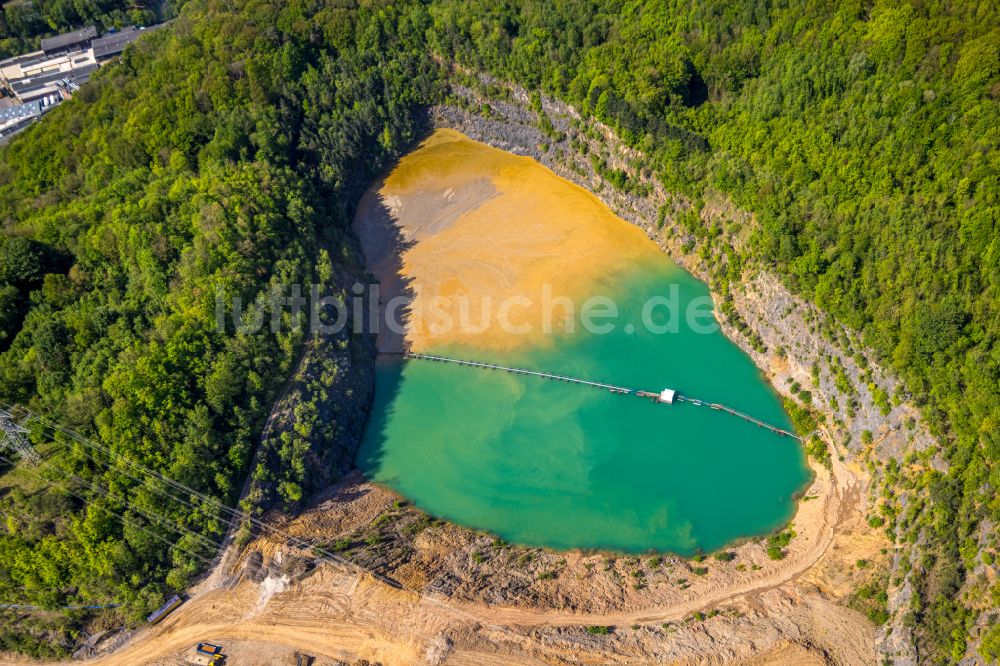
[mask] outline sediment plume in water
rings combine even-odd
[[[405,340],[413,351],[425,351],[433,347],[467,343],[482,349],[510,349],[528,344],[552,344],[549,333],[560,328],[567,308],[559,304],[568,298],[577,309],[615,275],[660,255],[658,250],[642,231],[618,218],[593,194],[560,178],[534,160],[477,143],[454,130],[438,130],[392,170],[379,187],[361,200],[356,225],[370,269],[381,282],[383,303],[409,285],[413,297]]]
[[[664,388],[731,406],[780,427],[791,428],[778,399],[749,358],[715,328],[700,332],[683,316],[672,333],[649,330],[642,315],[645,304],[658,297],[672,297],[681,311],[701,301],[713,323],[708,287],[672,263],[641,231],[614,216],[594,195],[563,180],[529,158],[508,154],[444,129],[435,133],[366,193],[355,222],[369,268],[380,280],[383,300],[409,289],[417,296],[405,336],[413,350],[542,371],[657,392]],[[720,547],[736,538],[766,534],[793,515],[794,495],[810,478],[799,443],[715,410],[685,402],[668,405],[577,384],[387,355],[378,364],[375,401],[356,464],[374,480],[402,493],[426,511],[519,543],[563,549],[598,548],[630,552],[665,550],[687,555]],[[511,325],[530,324],[531,332],[514,334],[498,325],[433,329],[433,308],[458,321],[461,303],[489,302],[497,319],[501,302],[513,296],[531,300],[510,313]],[[599,333],[579,325],[581,302],[597,294],[609,298],[621,315],[611,329]],[[550,298],[568,297],[578,308],[573,326],[546,330],[542,293],[547,287]],[[398,351],[404,341],[383,339],[379,348]],[[651,323],[663,325],[669,313],[659,308]]]

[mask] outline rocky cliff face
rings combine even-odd
[[[593,191],[621,217],[643,228],[677,263],[709,284],[718,305],[729,301],[731,315],[720,315],[725,333],[752,357],[782,395],[817,410],[832,456],[864,468],[872,479],[865,502],[873,527],[888,521],[885,516],[901,513],[914,499],[906,479],[926,467],[946,469],[935,443],[898,380],[878,365],[855,334],[795,295],[766,266],[744,265],[737,280],[726,279],[733,249],[738,254],[755,221],[752,215],[735,207],[720,194],[709,192],[701,206],[664,190],[650,174],[641,153],[623,144],[608,127],[581,119],[573,109],[552,99],[541,99],[541,112],[523,90],[502,86],[503,99],[480,92],[499,88],[495,81],[481,79],[483,86],[453,88],[456,104],[434,108],[432,116],[437,125],[458,129],[475,139],[512,152],[532,156],[563,177]],[[878,629],[878,652],[895,663],[906,664],[917,661],[912,632],[905,623],[910,599],[909,576],[912,544],[893,543],[887,566],[889,620]],[[601,174],[612,170],[624,172],[632,184],[629,192],[616,189]],[[713,234],[701,235],[689,232],[692,215]]]
[[[326,333],[315,330],[307,323],[302,326],[309,330],[299,362],[274,407],[262,434],[245,495],[247,508],[263,512],[276,506],[290,513],[297,513],[309,497],[333,484],[353,466],[353,461],[362,436],[374,390],[375,337],[354,326],[352,315],[337,333]],[[361,272],[343,266],[331,267],[332,275],[321,288],[322,296],[337,296],[348,302],[354,286],[367,283]],[[290,490],[286,483],[293,483],[297,489]]]
[[[652,566],[637,559],[548,552],[495,545],[490,538],[431,519],[352,477],[302,518],[299,527],[364,567],[394,577],[421,594],[549,612],[566,609],[605,614],[647,608],[698,608],[698,589],[725,602],[713,616],[598,639],[577,629],[538,629],[533,639],[570,648],[600,641],[594,650],[683,660],[711,646],[718,657],[748,658],[761,644],[756,637],[767,636],[768,651],[785,645],[847,663],[864,663],[877,651],[895,663],[915,663],[916,653],[906,619],[909,597],[910,544],[895,543],[875,529],[915,501],[904,479],[926,466],[943,467],[934,443],[898,382],[875,363],[854,334],[793,294],[777,276],[749,262],[730,270],[756,220],[711,191],[699,204],[663,190],[646,167],[643,155],[621,143],[607,127],[582,122],[574,110],[547,98],[535,104],[524,91],[483,80],[483,88],[454,87],[453,103],[431,109],[432,122],[510,152],[533,157],[561,176],[595,192],[616,214],[640,227],[679,264],[710,284],[726,334],[751,356],[782,396],[819,414],[819,431],[829,450],[827,481],[814,486],[827,496],[813,533],[799,536],[803,567],[777,567],[771,574],[760,544],[743,545],[733,565],[713,566],[712,583],[670,574],[692,566],[674,557]],[[359,443],[373,388],[375,350],[370,336],[347,336],[311,340],[299,369],[273,414],[265,438],[330,424],[309,439],[309,489],[325,486],[349,466]],[[875,631],[844,605],[855,604],[881,620],[869,593],[861,603],[855,591],[864,580],[887,591],[888,620]],[[625,173],[630,188],[617,190],[604,176]],[[831,630],[851,639],[824,643]],[[692,233],[692,222],[713,232]]]

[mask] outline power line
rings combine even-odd
[[[22,408],[6,406],[9,409],[18,410],[27,415],[29,420],[34,420],[51,430],[59,433],[84,446],[101,452],[113,459],[143,474],[154,477],[182,492],[190,494],[207,503],[228,512],[237,517],[243,517],[243,513],[224,504],[216,498],[200,492],[183,483],[172,479],[155,470],[151,469],[133,461],[123,454],[119,454],[73,430],[69,429]],[[6,407],[0,401],[0,408]]]
[[[155,522],[183,534],[187,534],[196,538],[205,545],[214,548],[219,548],[218,544],[195,532],[177,524],[171,520],[158,514],[148,512],[136,506],[121,496],[115,496],[110,492],[74,474],[58,470],[66,477],[83,484],[88,487],[94,492],[103,496],[112,501],[121,503],[134,512],[144,517],[151,523]],[[54,486],[58,482],[47,480],[37,469],[30,469],[26,471]],[[89,504],[90,500],[72,491],[63,483],[58,483],[61,487],[83,501]],[[49,465],[51,469],[57,469],[51,466],[52,461],[47,461],[42,465]],[[205,563],[211,563],[207,558],[201,558]],[[0,459],[10,461],[0,455]]]
[[[216,514],[230,525],[237,519],[241,520],[251,518],[247,513],[231,508],[215,498],[199,492],[182,483],[165,476],[158,472],[133,461],[122,454],[118,454],[86,437],[36,415],[31,415],[32,419],[38,421],[44,428],[67,437],[86,448],[98,451],[109,457],[111,461],[104,460],[84,451],[80,451],[84,456],[111,471],[113,462],[121,463],[125,468],[113,468],[116,472],[120,471],[137,482],[144,483],[150,478],[158,480],[170,487],[196,497],[205,504],[200,507],[184,497],[172,494],[169,490],[149,488],[155,492],[159,492],[171,499],[179,502],[196,511],[208,508],[213,511],[230,514],[229,520]]]
[[[117,518],[123,523],[169,546],[201,561],[208,566],[212,561],[199,554],[181,546],[175,541],[170,540],[155,532],[128,519],[126,515],[117,512],[105,506],[100,505],[96,507]],[[28,471],[48,485],[53,486],[58,486],[71,495],[89,505],[91,500],[74,491],[62,483],[47,479],[38,471],[31,469]],[[9,459],[0,455],[0,459],[12,465],[14,463]]]
[[[63,435],[85,447],[96,450],[138,472],[158,479],[178,490],[192,495],[236,519],[249,522],[253,526],[272,536],[280,538],[294,546],[311,552],[316,558],[340,565],[349,569],[371,575],[392,586],[399,588],[399,583],[377,572],[371,571],[327,550],[294,536],[255,517],[246,512],[235,509],[210,496],[198,491],[183,483],[170,478],[155,470],[146,467],[121,454],[116,453],[79,433],[59,425],[26,409],[0,403],[0,407],[24,413],[28,419],[38,422],[48,429]],[[174,497],[192,507],[188,501]]]
[[[92,491],[101,495],[114,502],[118,502],[145,518],[151,523],[156,522],[183,534],[186,533],[204,540],[204,537],[162,516],[144,511],[123,498],[112,497],[110,492],[74,474],[66,474],[71,478],[89,487]],[[191,556],[199,559],[206,564],[211,564],[211,560],[195,552],[182,547],[155,532],[141,527],[133,521],[130,525],[150,535],[171,546],[176,547]],[[27,471],[52,487],[57,485],[70,494],[89,506],[93,506],[89,497],[85,497],[69,488],[65,483],[47,479],[39,472],[34,469],[28,469]],[[114,511],[104,506],[98,505],[98,508],[120,518],[123,523],[129,524],[125,514]],[[0,455],[0,460],[11,461]],[[208,541],[208,543],[218,547],[214,542]],[[51,466],[51,461],[42,464]]]
[[[215,550],[222,548],[220,544],[197,532],[178,524],[173,520],[154,512],[147,511],[129,500],[123,495],[105,489],[77,475],[52,466],[53,460],[48,460],[45,464],[50,466],[50,469],[56,469],[66,477],[83,484],[90,488],[94,492],[100,494],[112,501],[119,502],[123,504],[132,511],[142,516],[151,522],[156,522],[168,528],[193,537],[204,545]]]
[[[63,435],[87,448],[99,451],[114,460],[142,474],[154,477],[177,490],[194,496],[211,506],[230,515],[233,519],[244,520],[271,536],[280,538],[290,545],[309,551],[315,559],[340,566],[356,573],[370,576],[383,583],[397,589],[408,589],[404,585],[385,575],[367,568],[271,525],[241,510],[235,509],[210,496],[132,460],[123,454],[119,454],[73,430],[61,426],[24,408],[0,403],[1,408],[26,414],[25,421],[36,421],[49,430]],[[429,603],[476,622],[483,622],[478,617],[416,590],[413,590]],[[212,563],[202,556],[174,544],[169,545],[201,560],[209,568]],[[175,529],[202,537],[192,531],[170,523]],[[172,498],[194,508],[190,501],[167,494]],[[72,494],[85,502],[89,500],[67,489]],[[220,551],[223,545],[212,542]],[[498,625],[487,623],[491,627],[501,629]],[[83,483],[97,488],[80,478]],[[110,468],[108,463],[101,463]],[[153,533],[144,530],[148,535]]]
[[[181,503],[194,511],[202,511],[204,515],[220,519],[224,522],[227,528],[231,528],[236,522],[234,518],[227,518],[216,513],[217,509],[212,509],[203,505],[197,505],[182,496],[174,495],[167,489],[150,486],[147,482],[159,480],[148,476],[141,476],[125,468],[114,466],[114,460],[104,460],[82,449],[76,452],[106,469],[115,473],[121,473],[128,477],[152,492],[160,494],[171,500]],[[207,507],[209,511],[205,511]]]

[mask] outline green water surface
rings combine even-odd
[[[626,552],[669,551],[685,555],[718,549],[736,538],[765,534],[786,522],[794,512],[794,496],[810,478],[800,444],[723,413],[686,403],[665,404],[544,379],[419,360],[402,361],[398,357],[379,360],[375,402],[357,463],[371,478],[394,489],[431,514],[496,534],[509,542],[562,549],[597,548]],[[777,397],[751,360],[720,333],[695,333],[681,320],[679,333],[652,333],[641,325],[642,304],[652,295],[669,296],[670,285],[678,285],[681,306],[707,294],[706,286],[661,256],[600,285],[601,292],[616,300],[621,316],[611,334],[591,334],[579,327],[571,334],[557,334],[550,343],[502,353],[467,348],[435,348],[435,353],[574,376],[647,390],[672,388],[692,397],[723,403],[778,426],[792,429]],[[667,310],[658,307],[658,323],[663,323]]]

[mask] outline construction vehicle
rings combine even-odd
[[[159,608],[147,617],[147,621],[152,624],[156,624],[161,621],[174,610],[182,604],[184,600],[180,596],[175,595]]]
[[[199,655],[203,655],[211,657],[222,657],[222,647],[218,645],[207,643],[198,643],[196,650]]]

